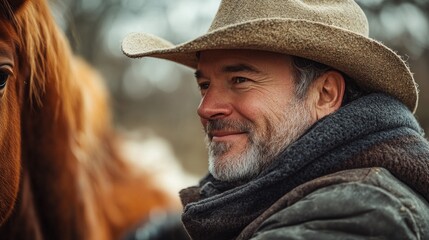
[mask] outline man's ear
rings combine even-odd
[[[313,83],[312,90],[314,98],[314,108],[317,120],[318,120],[338,110],[341,106],[344,95],[345,89],[345,81],[343,75],[339,72],[334,70],[330,70],[323,74]]]

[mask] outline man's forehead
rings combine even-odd
[[[267,76],[286,75],[290,74],[291,68],[291,56],[284,54],[258,50],[238,49],[220,49],[216,50],[208,50],[202,51],[197,54],[198,60],[197,68],[195,74],[196,79],[207,78],[212,74],[217,74],[242,73],[246,72],[260,76]]]
[[[217,56],[226,58],[227,57],[241,57],[258,58],[256,57],[267,58],[269,57],[274,58],[286,58],[290,57],[290,56],[286,54],[268,51],[259,50],[247,49],[210,49],[208,50],[203,50],[198,52],[197,54],[197,58],[200,59],[203,57],[208,56],[212,57]]]
[[[260,67],[265,68],[264,66],[269,65],[273,65],[284,66],[290,65],[291,61],[291,57],[289,55],[278,53],[273,52],[256,50],[244,49],[217,49],[215,50],[206,50],[202,51],[197,54],[198,62],[197,69],[202,69],[206,67],[216,67],[220,69],[224,69],[228,66],[248,66],[247,69],[257,71]],[[247,68],[242,68],[245,70]]]
[[[219,67],[219,72],[224,73],[228,73],[247,72],[259,74],[262,74],[262,72],[257,68],[251,65],[243,63],[238,63],[236,64],[227,64],[220,66]],[[204,74],[202,70],[201,69],[197,69],[195,72],[195,76],[197,79],[205,77],[204,76]]]

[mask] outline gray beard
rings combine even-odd
[[[309,109],[304,98],[303,100],[293,100],[289,105],[286,112],[283,113],[283,121],[277,126],[269,125],[267,131],[260,135],[255,135],[251,123],[239,123],[234,121],[222,120],[216,120],[222,122],[212,123],[208,122],[208,128],[218,128],[216,129],[229,128],[238,129],[249,132],[249,138],[246,148],[239,154],[235,156],[220,158],[231,149],[232,144],[223,142],[210,142],[207,135],[206,142],[208,147],[209,161],[209,172],[217,179],[224,181],[233,181],[248,180],[254,178],[272,162],[280,153],[284,149],[302,135],[313,123]]]

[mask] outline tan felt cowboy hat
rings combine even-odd
[[[365,15],[358,5],[352,0],[223,0],[208,32],[204,35],[193,40],[176,46],[167,41],[152,35],[143,33],[134,33],[127,36],[122,43],[122,50],[127,56],[135,58],[148,56],[170,60],[196,69],[197,65],[196,52],[211,49],[249,49],[270,51],[294,55],[313,60],[335,68],[349,75],[363,88],[373,91],[385,92],[401,100],[414,113],[417,107],[418,95],[417,86],[409,69],[404,61],[394,52],[382,44],[368,37],[368,23]]]

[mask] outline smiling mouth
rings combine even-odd
[[[235,138],[240,137],[243,135],[247,134],[247,132],[226,132],[218,131],[214,131],[207,134],[212,141],[223,141],[232,140]]]

